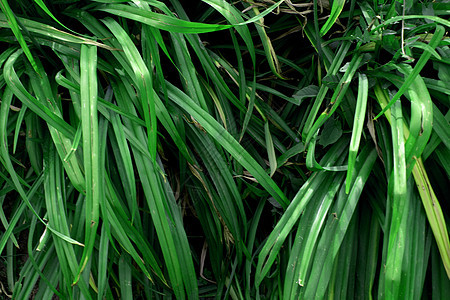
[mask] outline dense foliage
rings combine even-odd
[[[1,296],[17,299],[165,299],[173,297],[180,299],[324,299],[441,299],[450,294],[450,263],[448,182],[450,171],[450,75],[449,2],[401,0],[230,1],[214,0],[192,1],[120,0],[14,1],[0,0],[0,210]]]

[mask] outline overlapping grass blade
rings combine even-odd
[[[313,175],[308,180],[300,189],[269,236],[259,255],[256,271],[255,284],[260,285],[263,279],[269,271],[277,256],[285,239],[307,205],[315,195],[314,192],[320,189],[320,187],[326,179],[325,172],[320,172]],[[335,146],[323,159],[322,163],[329,165],[334,163],[341,158],[339,157],[342,155],[343,149]]]
[[[371,172],[376,159],[376,151],[366,146],[361,152],[357,159],[358,163],[358,171],[355,175],[351,191],[347,196],[345,192],[345,185],[342,186],[334,206],[332,210],[335,215],[329,218],[326,230],[323,234],[317,246],[320,253],[316,253],[314,259],[309,279],[305,280],[306,285],[306,289],[302,290],[304,298],[316,297],[323,298],[333,273],[332,272],[334,262],[346,233],[364,186]],[[336,215],[339,221],[333,220]],[[337,273],[335,276],[339,276]]]
[[[389,237],[387,254],[385,291],[386,297],[398,298],[401,295],[400,290],[401,273],[405,249],[406,230],[405,226],[407,225],[406,220],[410,202],[407,197],[406,172],[406,160],[405,147],[403,133],[403,118],[400,103],[398,100],[392,107],[391,112],[392,143],[393,147],[392,153],[393,157],[393,172],[389,179],[389,191],[392,204],[392,209],[391,218],[389,222]]]
[[[5,27],[10,28],[14,34],[24,53],[30,63],[33,67],[36,72],[38,72],[38,70],[32,54],[20,30],[18,22],[14,13],[9,5],[7,0],[0,0],[0,8],[3,13],[2,15],[4,20],[7,22]]]
[[[66,136],[59,127],[48,126],[51,135],[59,155],[63,159],[67,158],[66,160],[65,169],[72,183],[79,191],[83,191],[85,187],[84,177],[81,170],[79,162],[76,157],[69,157],[73,147],[71,145],[76,143],[78,136],[81,132],[75,133],[75,136]],[[53,90],[47,77],[45,76],[40,77],[35,74],[31,73],[30,76],[31,85],[37,101],[46,107],[56,116],[62,119],[63,117],[61,103],[56,98]],[[39,59],[36,59],[36,64],[41,74],[45,75],[46,73]],[[71,138],[74,138],[73,143],[71,142]]]
[[[129,37],[119,24],[111,19],[105,19],[104,22],[117,38],[124,50],[126,56],[129,61],[130,66],[133,70],[138,87],[143,112],[148,132],[148,145],[150,154],[153,160],[156,160],[157,127],[153,86],[151,75],[142,58]]]
[[[352,134],[352,138],[350,143],[348,165],[346,181],[346,193],[350,192],[350,184],[355,161],[359,147],[361,135],[364,123],[366,112],[368,92],[368,81],[367,77],[363,74],[359,74],[358,96],[353,128]]]
[[[375,119],[383,115],[386,110],[390,108],[390,106],[394,104],[405,92],[419,74],[431,56],[431,53],[428,51],[424,51],[411,73],[406,77],[404,82],[399,90],[395,95],[383,109],[375,118]],[[435,31],[431,40],[430,41],[429,45],[432,49],[436,48],[441,41],[445,31],[444,27],[437,25]]]
[[[45,179],[44,184],[45,194],[45,198],[48,216],[50,226],[59,232],[67,236],[70,236],[69,226],[63,200],[63,190],[64,182],[62,178],[63,174],[60,160],[51,145],[46,153],[45,162]],[[63,277],[60,282],[61,287],[67,297],[73,297],[72,284],[73,279],[76,275],[78,262],[73,245],[64,241],[59,239],[55,234],[54,236],[55,250],[58,256],[59,265]],[[81,281],[78,285],[84,297],[89,299],[90,297],[86,282]]]
[[[450,257],[450,244],[448,232],[446,226],[446,222],[440,205],[429,179],[421,158],[415,158],[416,161],[413,167],[412,172],[420,196],[427,215],[428,220],[435,236],[439,251],[440,251],[446,271],[450,274],[450,260],[447,258]],[[377,84],[375,91],[377,96],[377,100],[383,108],[389,103],[387,96]],[[390,110],[386,110],[385,114],[388,120],[392,122],[391,114]],[[409,130],[406,135],[409,136]]]
[[[42,218],[40,218],[30,202],[28,197],[20,181],[21,181],[13,166],[7,149],[8,145],[6,137],[5,137],[8,112],[9,106],[12,100],[13,94],[11,89],[7,88],[3,95],[2,101],[2,105],[0,111],[0,140],[2,141],[0,149],[0,154],[2,157],[2,163],[7,170],[10,175],[15,188],[22,198],[28,207],[39,220],[41,223],[46,225],[48,229],[52,231],[58,237],[71,243],[83,246],[84,245],[58,231],[47,225]],[[0,246],[1,251],[4,247],[7,241],[5,238],[3,242]],[[8,229],[12,232],[13,226],[10,225]],[[8,237],[5,234],[4,237]],[[13,62],[15,59],[13,57]]]
[[[8,85],[12,90],[15,96],[19,98],[28,108],[32,110],[40,117],[46,121],[51,125],[59,130],[60,132],[69,137],[73,136],[75,132],[73,128],[58,116],[54,114],[51,110],[41,103],[27,91],[21,82],[14,68],[14,64],[23,52],[21,49],[20,49],[13,53],[5,64],[4,68],[5,80]]]
[[[325,110],[317,119],[311,127],[307,133],[305,140],[305,144],[308,144],[312,137],[317,131],[324,123],[324,122],[330,118],[339,106],[344,97],[354,75],[356,71],[359,67],[363,57],[362,55],[355,55],[350,62],[346,68],[346,70],[338,86],[334,92],[329,104]]]
[[[99,200],[104,197],[100,172],[104,169],[100,164],[100,154],[97,105],[98,84],[97,75],[97,47],[82,45],[81,49],[80,64],[80,84],[83,88],[81,90],[81,117],[83,145],[83,153],[85,180],[86,201],[85,206],[85,245],[79,267],[73,283],[77,283],[82,272],[86,268],[85,273],[90,274],[90,268],[86,267],[91,256],[96,239],[99,222],[100,207]]]
[[[251,157],[224,128],[217,123],[210,115],[202,113],[202,109],[188,97],[175,87],[168,83],[168,88],[169,98],[193,116],[208,133],[212,135],[235,159],[249,171],[262,186],[266,188],[269,193],[283,206],[287,207],[288,201],[284,194],[275,183],[275,182],[270,179],[262,168]]]
[[[255,0],[251,3],[212,0],[196,1],[73,1],[69,4],[36,0],[2,1],[0,45],[0,187],[1,218],[0,248],[5,263],[0,265],[0,281],[4,282],[4,291],[15,299],[49,299],[53,297],[78,299],[153,298],[311,299],[318,298],[443,298],[449,291],[450,256],[445,197],[450,164],[448,157],[449,48],[444,32],[448,25],[445,3],[392,2],[386,5],[368,1],[333,2],[329,11],[324,3]],[[372,119],[380,112],[387,118]]]
[[[46,24],[23,18],[19,18],[20,22],[26,27],[29,32],[33,33],[38,35],[45,40],[52,41],[56,41],[64,45],[65,42],[69,43],[78,44],[84,44],[107,48],[108,49],[112,50],[114,49],[103,44],[89,39],[64,32]],[[0,27],[8,28],[10,27],[4,14],[0,14]],[[60,46],[58,45],[51,45],[57,48]]]

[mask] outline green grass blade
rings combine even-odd
[[[314,192],[322,189],[320,188],[327,177],[325,171],[314,173],[303,185],[300,189],[267,239],[259,255],[256,271],[255,283],[258,287],[266,275],[269,271],[277,256],[287,236],[309,202],[314,196]],[[324,157],[323,160],[325,165],[332,164],[342,156],[343,148],[335,147],[327,153],[329,157]]]
[[[74,35],[60,30],[53,27],[49,25],[38,22],[31,20],[22,18],[18,18],[23,26],[25,26],[29,32],[37,35],[45,41],[57,42],[64,45],[65,43],[82,44],[93,45],[111,50],[115,49],[90,39]],[[4,14],[0,13],[0,27],[9,28],[9,25],[7,17]],[[57,50],[60,45],[52,44],[48,44],[48,46],[55,47]]]
[[[59,232],[50,226],[48,226],[35,210],[30,202],[28,197],[20,181],[21,181],[15,170],[13,166],[7,149],[8,145],[7,140],[5,135],[6,131],[6,126],[8,119],[8,112],[10,104],[12,100],[13,95],[12,91],[8,88],[4,92],[2,100],[2,105],[0,109],[0,142],[1,140],[0,155],[2,158],[2,163],[10,175],[15,188],[18,192],[28,207],[39,220],[43,224],[57,236],[62,239],[70,243],[82,246],[84,245],[69,237]],[[0,244],[0,251],[6,244],[6,240],[4,240],[4,244]],[[13,226],[10,225],[12,231]]]
[[[398,16],[392,17],[387,20],[386,20],[379,25],[371,29],[371,33],[387,25],[393,24],[397,22],[402,20],[421,19],[428,19],[437,23],[443,25],[447,27],[450,27],[450,21],[444,19],[436,16],[428,15],[407,15],[403,16]]]
[[[407,212],[409,208],[409,201],[406,194],[407,189],[406,182],[406,158],[403,131],[403,118],[399,100],[392,106],[391,113],[391,121],[393,153],[393,172],[389,179],[389,184],[392,195],[392,215],[389,228],[389,236],[385,278],[385,291],[386,297],[394,299],[400,297],[401,281],[401,273],[405,251],[406,229],[406,225]]]
[[[105,19],[104,22],[117,38],[124,50],[126,56],[134,72],[135,78],[138,85],[140,99],[148,132],[148,145],[151,157],[154,161],[156,158],[157,131],[157,127],[155,105],[155,97],[153,89],[153,84],[151,75],[142,58],[130,38],[118,23],[111,19]]]
[[[220,143],[240,164],[246,168],[265,189],[283,206],[286,208],[289,202],[284,194],[265,172],[248,153],[222,126],[208,114],[205,114],[203,110],[190,98],[175,87],[168,83],[168,88],[169,98],[193,116],[208,133]]]
[[[332,2],[332,4],[331,11],[329,17],[328,17],[326,22],[322,27],[320,30],[320,36],[324,36],[331,28],[335,23],[342,11],[346,2],[345,0],[336,0]]]
[[[320,253],[316,253],[309,278],[306,282],[303,298],[307,299],[317,297],[321,298],[324,297],[326,290],[332,276],[332,271],[334,262],[346,233],[351,220],[354,213],[362,191],[371,172],[377,157],[376,152],[373,148],[366,146],[361,152],[357,160],[357,166],[358,172],[354,176],[354,183],[349,194],[345,195],[345,187],[342,186],[334,206],[331,211],[336,214],[329,216],[329,221],[317,247],[320,249]],[[339,219],[336,222],[335,218]]]
[[[310,131],[316,119],[316,117],[329,89],[325,84],[321,84],[320,88],[316,98],[308,116],[302,131],[302,138],[305,145],[306,137]],[[344,42],[341,46],[333,59],[330,67],[329,67],[327,75],[334,76],[337,74],[346,55],[350,48],[350,43],[346,43]]]
[[[450,278],[450,242],[445,219],[440,205],[429,179],[421,158],[416,158],[416,162],[413,167],[412,173],[417,186],[418,190],[420,196],[427,215],[428,221],[435,237],[438,248],[441,254],[443,263],[446,271]],[[381,89],[379,85],[375,85],[375,90],[377,99],[383,109],[389,102],[389,100],[387,96]],[[393,122],[390,110],[386,110],[385,115],[390,122]]]
[[[19,98],[28,108],[32,110],[51,125],[56,128],[57,128],[65,135],[69,137],[73,136],[75,132],[73,128],[58,116],[52,112],[43,104],[36,100],[26,89],[21,82],[14,69],[14,64],[19,57],[22,53],[22,49],[20,49],[13,53],[5,64],[4,68],[5,80],[9,87],[10,86],[15,96]]]
[[[253,14],[257,17],[261,18],[256,24],[256,28],[262,43],[267,61],[271,70],[274,75],[281,79],[287,79],[281,74],[282,72],[281,67],[276,54],[275,50],[269,37],[268,36],[264,27],[264,19],[262,19],[260,13],[257,7],[253,5]]]
[[[305,141],[305,145],[307,145],[312,137],[316,132],[324,123],[336,110],[338,108],[344,97],[356,71],[359,67],[363,57],[362,55],[355,55],[352,59],[347,68],[338,86],[334,92],[332,97],[328,106],[313,125],[307,134]]]
[[[109,4],[100,6],[96,9],[103,11],[122,17],[126,18],[146,24],[162,30],[166,30],[171,32],[188,33],[203,33],[227,29],[232,27],[232,25],[224,25],[208,24],[195,22],[191,22],[175,18],[175,17],[141,9],[139,8],[121,4]]]
[[[7,25],[13,32],[25,55],[30,63],[33,67],[36,72],[38,72],[38,70],[32,54],[20,30],[19,25],[15,16],[9,5],[7,0],[0,0],[0,8],[4,15],[4,19],[7,21]]]
[[[358,74],[359,79],[358,94],[357,102],[356,111],[354,119],[351,142],[350,143],[348,165],[346,181],[346,193],[348,194],[350,190],[350,186],[352,175],[353,170],[356,158],[359,147],[362,130],[363,129],[367,103],[368,93],[368,80],[365,74]]]
[[[72,281],[76,274],[76,270],[78,263],[73,245],[61,239],[55,238],[61,235],[70,236],[69,222],[67,219],[67,214],[63,200],[64,183],[63,176],[63,170],[61,164],[60,158],[56,155],[55,150],[51,144],[46,151],[44,164],[45,168],[45,179],[44,184],[46,204],[49,222],[48,225],[55,229],[54,238],[55,249],[58,257],[60,269],[64,279],[59,282],[69,294],[73,296]],[[86,282],[80,281],[78,286],[85,298],[91,299]]]
[[[105,294],[108,287],[107,278],[108,278],[107,273],[107,269],[109,249],[109,235],[108,237],[106,226],[110,225],[103,223],[102,226],[100,238],[99,254],[98,265],[98,280],[97,284],[98,288],[97,297],[98,300],[104,299]]]
[[[277,168],[277,164],[274,147],[273,145],[272,136],[270,132],[269,126],[269,122],[267,121],[266,120],[264,127],[266,143],[266,147],[267,149],[269,162],[270,168],[270,177],[272,177],[275,172]]]
[[[97,47],[82,45],[81,49],[80,64],[80,68],[81,76],[80,80],[81,90],[81,121],[83,140],[83,153],[85,177],[86,197],[86,202],[85,207],[86,211],[85,230],[85,245],[77,274],[73,282],[74,283],[78,282],[81,274],[85,268],[91,256],[97,234],[97,228],[99,224],[99,200],[105,196],[101,194],[101,185],[102,185],[100,173],[101,168],[99,160],[100,156],[97,108],[97,95],[98,91],[97,80]],[[88,275],[90,271],[88,267],[85,271]]]
[[[380,113],[374,118],[377,119],[382,115],[401,97],[419,74],[431,56],[431,52],[425,50],[416,64],[412,72],[406,77],[404,82],[401,87],[391,100],[390,100],[388,105],[384,107]],[[429,43],[429,46],[434,49],[436,48],[441,41],[444,35],[445,31],[444,27],[438,25],[434,33],[432,38]]]
[[[36,63],[40,73],[45,75],[41,77],[34,73],[29,73],[32,88],[38,102],[46,107],[56,116],[62,119],[63,118],[61,104],[55,97],[55,92],[52,87],[40,60],[36,59]],[[84,178],[79,164],[80,164],[76,157],[69,157],[64,165],[66,172],[72,183],[79,191],[84,191],[85,185]],[[59,155],[60,155],[61,159],[65,158],[71,150],[73,144],[70,138],[63,134],[61,127],[48,126],[51,135]],[[76,132],[75,134],[74,143],[76,142]]]
[[[119,272],[119,278],[121,290],[121,298],[124,299],[133,299],[132,280],[132,272],[128,255],[125,254],[120,257],[118,264]]]
[[[333,200],[342,182],[343,174],[339,174],[334,177],[330,176],[323,181],[321,185],[329,187],[328,189],[318,189],[315,195],[313,196],[315,201],[310,201],[304,211],[304,214],[300,220],[289,261],[286,273],[286,278],[284,286],[284,299],[291,299],[295,298],[298,292],[299,288],[303,287],[307,282],[307,272],[314,258],[314,253],[319,234],[323,226]]]

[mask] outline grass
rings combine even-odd
[[[0,1],[0,208],[1,297],[19,299],[145,299],[353,299],[443,299],[450,291],[449,207],[446,198],[450,167],[449,157],[450,53],[448,3],[425,1],[335,1],[331,3],[287,1],[128,1]]]

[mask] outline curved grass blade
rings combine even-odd
[[[244,19],[241,15],[242,13],[233,6],[228,3],[224,1],[216,0],[201,0],[210,5],[219,12],[227,19],[230,24],[235,24],[244,23]],[[236,26],[235,29],[239,34],[242,38],[247,47],[254,66],[256,61],[255,54],[255,49],[253,44],[251,35],[250,31],[247,26]],[[284,1],[280,1],[277,6],[279,5]]]
[[[328,17],[326,22],[322,27],[320,30],[320,36],[324,36],[331,28],[335,23],[337,19],[341,13],[346,2],[345,0],[336,0],[332,2],[332,4],[331,11],[329,17]]]
[[[63,118],[61,104],[55,98],[54,92],[43,67],[40,60],[36,58],[36,62],[39,72],[44,76],[39,76],[30,70],[29,78],[30,78],[32,88],[37,100],[38,101],[49,109],[57,116]],[[79,191],[83,192],[85,188],[85,181],[78,159],[74,156],[68,158],[65,162],[64,167],[71,182]],[[47,125],[59,155],[63,159],[70,153],[73,144],[70,138],[61,133],[59,127],[55,127]],[[75,133],[74,144],[77,137]]]
[[[357,69],[358,69],[363,58],[363,55],[359,54],[354,56],[353,57],[346,70],[344,75],[340,81],[338,86],[333,94],[333,95],[328,106],[313,125],[307,134],[305,144],[306,145],[308,144],[312,137],[317,131],[325,122],[336,110],[339,106],[346,93],[349,86]]]
[[[353,169],[354,167],[357,154],[359,147],[362,130],[363,129],[367,103],[368,93],[368,80],[366,74],[358,74],[359,80],[358,92],[357,103],[352,133],[352,137],[350,143],[348,165],[346,181],[346,193],[349,194]]]
[[[155,97],[153,87],[152,77],[142,58],[130,38],[122,27],[112,19],[108,18],[103,21],[107,27],[111,30],[122,46],[129,63],[133,70],[140,94],[140,98],[143,112],[144,112],[144,118],[148,132],[148,145],[151,157],[154,161],[156,159],[157,143],[157,124],[155,104]]]
[[[29,93],[28,92],[21,82],[14,68],[14,64],[18,58],[19,58],[23,51],[24,50],[20,49],[13,53],[5,64],[4,68],[5,80],[8,85],[11,89],[15,96],[19,98],[26,106],[38,115],[43,119],[49,124],[58,129],[61,133],[68,137],[72,137],[75,133],[75,130],[60,117],[56,115],[48,108]]]
[[[400,100],[391,107],[391,124],[393,152],[393,172],[389,179],[389,188],[392,192],[392,201],[393,205],[389,230],[388,248],[387,252],[385,280],[385,294],[387,298],[397,299],[400,295],[400,288],[402,267],[405,252],[406,230],[406,224],[407,212],[409,208],[409,199],[407,199],[406,168],[406,158],[403,131],[403,120]]]
[[[58,20],[48,8],[45,4],[43,0],[33,0],[42,10],[56,22],[63,27],[68,30],[74,32],[69,28],[67,27]]]
[[[57,29],[49,25],[38,22],[31,20],[22,18],[18,18],[23,26],[25,26],[30,33],[37,34],[45,40],[56,41],[60,43],[64,44],[64,42],[78,44],[84,44],[97,46],[103,48],[110,50],[117,50],[113,48],[101,43],[91,40],[87,38],[77,36]],[[6,16],[0,13],[0,27],[9,28]],[[60,47],[57,45],[48,45],[51,46]]]
[[[225,148],[240,164],[246,168],[265,189],[284,207],[287,207],[289,202],[285,195],[276,184],[265,172],[262,168],[234,138],[213,118],[208,114],[206,113],[191,99],[181,91],[168,82],[168,90],[169,98],[185,110],[195,118],[205,130]]]
[[[374,119],[378,118],[382,115],[405,93],[408,88],[413,82],[414,80],[419,74],[431,56],[431,53],[428,51],[424,51],[415,66],[411,73],[405,78],[404,82],[398,91],[390,101]],[[439,25],[438,24],[432,38],[429,43],[429,46],[433,49],[435,49],[441,41],[445,33],[445,28]],[[450,25],[450,21],[449,23],[448,27]]]
[[[244,22],[236,23],[229,25],[206,24],[206,23],[193,22],[187,21],[170,16],[141,9],[127,5],[119,4],[100,5],[96,9],[144,23],[159,29],[171,32],[186,33],[205,33],[228,29],[236,26],[240,26],[256,22],[277,8],[285,0],[281,0],[273,5],[258,16],[252,18]]]
[[[315,197],[316,191],[325,191],[321,187],[326,180],[331,176],[338,176],[333,173],[330,175],[323,171],[312,173],[309,178],[302,186],[267,239],[259,255],[258,262],[256,269],[255,285],[259,286],[264,278],[268,273],[276,258],[287,236],[293,227],[297,222],[302,212],[309,203],[311,199]],[[344,149],[342,139],[324,156],[322,163],[326,165],[334,164],[337,161],[341,162]]]
[[[8,146],[7,139],[5,135],[7,126],[9,106],[10,106],[12,100],[13,94],[12,90],[8,87],[4,91],[2,99],[2,104],[0,107],[0,155],[3,159],[1,161],[7,171],[10,175],[15,188],[28,207],[37,218],[43,224],[53,233],[60,238],[72,244],[75,244],[80,246],[84,246],[84,245],[73,239],[59,232],[44,222],[44,221],[38,214],[31,204],[27,195],[21,183],[22,180],[18,175],[14,169],[8,151]],[[5,66],[5,70],[7,64],[14,63],[8,60]],[[13,226],[10,225],[12,231]],[[0,245],[3,247],[5,245]],[[14,61],[14,57],[12,60]],[[5,244],[6,246],[6,239]]]
[[[3,16],[7,23],[5,27],[9,27],[12,31],[15,36],[25,55],[35,71],[38,73],[38,70],[32,54],[20,30],[19,25],[15,16],[9,5],[7,0],[0,0],[0,8],[4,15]]]
[[[322,166],[316,161],[315,156],[315,152],[316,142],[318,134],[315,134],[309,143],[308,148],[306,160],[306,164],[307,168],[313,171],[327,170],[328,171],[345,171],[347,170],[347,166],[328,166],[324,167]]]
[[[389,18],[379,25],[371,29],[371,32],[377,31],[379,29],[384,26],[396,23],[402,20],[421,19],[428,19],[437,23],[443,25],[447,27],[450,27],[450,21],[444,19],[436,16],[426,15],[408,15],[406,16],[398,16]]]
[[[450,278],[450,242],[445,220],[441,207],[429,179],[421,158],[415,158],[416,162],[413,167],[412,173],[420,196],[427,215],[427,218],[434,235],[444,266],[449,278]],[[381,107],[384,108],[389,102],[389,98],[379,85],[378,83],[375,87],[375,91],[376,97]],[[392,123],[391,113],[389,109],[385,113],[386,118]],[[409,135],[408,129],[407,128],[403,130]]]
[[[203,33],[217,31],[231,28],[233,25],[224,25],[208,24],[195,22],[191,22],[179,19],[172,16],[162,14],[122,4],[109,4],[107,5],[102,5],[96,8],[96,9],[146,24],[162,30],[165,30],[170,32],[189,33]]]
[[[411,85],[407,90],[407,95],[411,103],[411,118],[410,122],[409,133],[405,133],[406,142],[405,143],[407,175],[409,177],[416,161],[414,158],[421,157],[422,153],[430,138],[433,128],[433,103],[427,88],[421,76],[417,74],[417,77],[412,81]],[[399,68],[406,76],[412,72],[411,67],[402,65]]]
[[[364,187],[373,168],[377,155],[374,147],[367,146],[363,148],[357,160],[357,172],[354,176],[354,181],[350,193],[346,195],[344,186],[342,186],[335,204],[332,209],[335,215],[330,216],[324,231],[317,246],[317,252],[315,253],[309,278],[305,282],[306,289],[302,291],[302,298],[309,299],[317,297],[320,299],[324,297],[331,277],[335,260],[343,240],[346,234],[351,220],[354,213]]]

